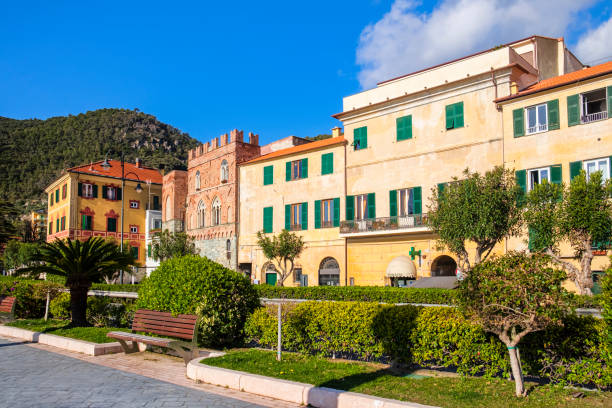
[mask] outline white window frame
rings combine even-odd
[[[601,158],[588,160],[583,161],[582,166],[586,174],[587,180],[591,179],[590,178],[590,174],[587,169],[589,164],[593,163],[596,165],[596,169],[592,172],[595,172],[601,170],[600,166],[601,162],[605,162],[606,166],[606,170],[603,174],[602,181],[606,181],[610,178],[611,168],[610,157],[605,157]]]
[[[608,119],[608,111],[607,107],[608,97],[607,87],[603,87],[604,95],[603,102],[604,100],[605,107],[602,111],[593,113],[588,113],[586,110],[587,106],[585,103],[585,94],[593,93],[603,88],[592,89],[592,90],[580,93],[580,113],[580,123],[583,124],[590,123],[602,120]]]
[[[135,200],[130,200],[130,208],[133,209],[138,209],[139,207],[139,202]]]
[[[406,188],[404,189],[400,189],[397,191],[398,199],[398,216],[402,217],[414,215],[414,195],[413,188]]]
[[[93,198],[93,184],[87,183],[82,183],[82,196],[86,198]]]
[[[527,171],[527,191],[530,191],[536,186],[532,184],[532,180],[531,175],[534,172],[538,172],[538,183],[539,185],[542,181],[541,171],[547,171],[547,179],[550,183],[551,181],[551,169],[550,165],[545,167],[531,169]]]
[[[528,135],[545,132],[548,131],[548,107],[546,103],[535,105],[524,108],[525,120],[525,134]],[[531,128],[529,126],[529,110],[534,109],[536,115],[535,126]],[[543,125],[539,125],[539,121],[540,117],[539,110],[540,107],[544,107],[545,111],[546,117],[545,123]]]
[[[112,201],[116,201],[117,199],[117,187],[107,186],[106,190],[107,194],[107,196],[103,198],[105,198]]]
[[[136,226],[132,225],[131,227],[130,225],[130,233],[135,234],[139,233],[138,232],[138,226]]]

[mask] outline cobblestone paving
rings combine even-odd
[[[209,385],[198,385],[185,378],[184,366],[177,359],[148,353],[142,353],[126,356],[122,354],[95,357],[80,355],[37,344],[26,344],[19,340],[0,338],[0,407],[59,407],[63,408],[82,407],[165,407],[291,407],[291,405]],[[125,371],[121,367],[129,366],[131,362],[136,364],[136,370],[150,371],[147,376]],[[161,373],[164,380],[152,378]],[[121,369],[110,368],[114,366]]]

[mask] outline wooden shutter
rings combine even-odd
[[[420,186],[412,188],[413,192],[413,198],[414,210],[415,214],[422,214],[422,190]]]
[[[390,217],[396,217],[398,212],[397,209],[397,190],[391,190],[389,193]]]
[[[56,232],[59,232],[60,230],[60,221],[59,217],[56,221]]]
[[[264,179],[263,184],[265,185],[269,185],[273,184],[273,165],[264,167]]]
[[[308,226],[308,203],[306,202],[301,204],[302,226],[301,224],[302,230],[307,230]]]
[[[367,198],[368,218],[372,219],[376,218],[376,212],[375,197],[375,193],[368,193]]]
[[[460,128],[464,126],[464,107],[463,102],[460,102],[455,104],[455,108],[454,109],[455,113],[454,124],[454,128]]]
[[[263,225],[264,233],[269,233],[273,232],[273,207],[265,207],[263,210]]]
[[[80,198],[82,195],[82,183],[78,183],[77,192],[77,194]]]
[[[340,198],[334,198],[333,203],[333,226],[335,227],[339,227],[340,221]]]
[[[548,130],[556,130],[560,128],[559,111],[559,103],[558,99],[547,101],[548,117]]]
[[[314,228],[316,229],[320,229],[321,227],[321,200],[315,200],[314,205]]]
[[[345,213],[346,211],[346,220],[349,221],[353,221],[354,219],[354,209],[355,201],[354,196],[346,196],[346,205],[345,203],[346,208]]]
[[[397,141],[407,140],[412,138],[412,115],[409,115],[396,119],[397,135]]]
[[[353,141],[353,146],[354,150],[358,150],[357,147],[360,143],[361,128],[355,128],[353,131],[353,136],[354,134]]]
[[[58,188],[55,193],[55,201],[58,202],[59,202],[60,198],[60,193],[59,195],[60,191],[59,188]]]
[[[447,183],[438,183],[437,186],[438,192],[438,196],[441,196],[443,194],[446,184]]]
[[[122,200],[122,188],[120,188],[118,187],[116,191],[116,200]],[[157,196],[153,196],[153,201],[154,201],[153,205],[155,206],[156,201],[155,200]]]
[[[446,119],[446,129],[448,130],[453,128],[454,126],[454,105],[446,105],[445,109]]]
[[[324,175],[333,173],[333,153],[322,154],[321,159],[322,163],[321,174]]]
[[[106,186],[102,186],[102,198],[106,199],[108,196],[108,187]]]
[[[612,86],[608,86],[607,89],[607,103],[608,119],[612,119]]]
[[[364,149],[368,147],[367,138],[367,127],[363,127],[361,128],[360,145],[360,149]]]
[[[517,170],[516,172],[515,170],[515,175],[517,186],[519,186],[520,187],[522,191],[517,200],[517,203],[519,206],[523,204],[524,200],[524,197],[527,191],[527,175],[526,170]]]
[[[53,197],[54,195],[52,191],[49,196],[50,207],[51,206],[53,205]]]
[[[291,230],[291,206],[292,205],[288,204],[286,205],[285,206],[285,229],[287,230]]]
[[[291,181],[291,162],[289,161],[290,162],[286,162],[286,181]]]
[[[524,136],[525,132],[524,119],[524,108],[519,108],[521,109],[517,109],[513,110],[513,120],[514,138]]]
[[[568,126],[572,126],[580,124],[580,116],[579,95],[572,95],[567,97],[568,122]]]
[[[580,172],[582,169],[582,161],[577,161],[575,162],[570,162],[569,166],[570,174],[570,181],[580,174]]]
[[[301,178],[303,179],[308,177],[308,160],[309,159],[305,158],[301,160]]]
[[[97,198],[98,196],[98,186],[97,184],[93,184],[92,187],[93,194],[92,196],[93,198]],[[120,197],[119,198],[120,200]]]
[[[552,165],[551,168],[551,183],[558,184],[562,184],[562,166],[563,165],[560,164],[556,165]]]

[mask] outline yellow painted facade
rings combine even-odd
[[[320,228],[315,227],[315,202],[336,198],[340,205],[340,211],[344,206],[344,173],[345,141],[338,136],[334,144],[316,148],[316,143],[285,149],[244,164],[239,167],[240,175],[239,203],[240,207],[238,260],[241,270],[250,270],[252,280],[265,284],[268,261],[257,244],[257,232],[264,230],[264,207],[272,208],[272,218],[271,233],[278,234],[286,227],[286,206],[303,203],[307,206],[306,229],[300,228],[294,232],[303,237],[306,245],[302,254],[296,261],[296,268],[301,269],[301,276],[287,277],[284,286],[331,284],[346,285],[344,239],[339,237],[339,228],[333,225],[333,215],[330,225],[321,224]],[[307,178],[286,181],[287,162],[300,161],[307,159]],[[338,265],[337,275],[332,276],[330,280],[320,279],[319,273],[323,264],[328,265]],[[333,155],[333,170],[331,174],[322,174],[323,167],[322,163],[323,155]],[[273,168],[271,184],[264,185],[264,168]]]
[[[121,179],[102,175],[85,174],[69,170],[45,189],[47,196],[47,242],[68,237],[75,239],[86,239],[93,236],[115,239],[118,243],[121,238],[121,199],[115,199],[111,200],[103,196],[103,192],[109,187],[121,188]],[[138,193],[135,189],[139,181],[128,179],[122,192],[124,203],[123,243],[125,247],[130,247],[134,256],[138,250],[137,258],[140,265],[144,265],[146,256],[146,212],[147,208],[153,209],[152,205],[155,195],[159,201],[161,194],[161,183],[148,183],[143,179],[141,183],[142,192]],[[93,186],[91,190],[93,196],[87,197],[83,187],[84,183]],[[115,218],[114,228],[109,223],[108,218]],[[83,216],[90,217],[91,225],[89,226]]]

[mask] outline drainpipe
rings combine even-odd
[[[344,146],[344,178],[343,176],[344,184],[344,190],[345,206],[346,208],[347,185],[347,144],[345,141]],[[345,260],[344,258],[345,270],[345,286],[348,286],[348,239],[344,236],[344,252]]]

